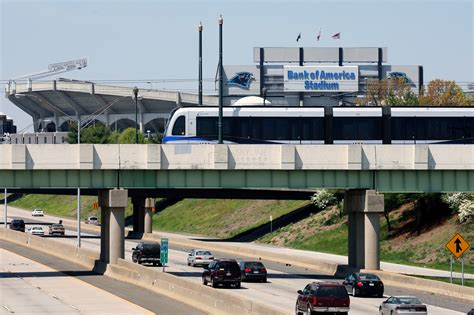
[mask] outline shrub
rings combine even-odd
[[[320,209],[324,209],[329,206],[334,205],[337,201],[337,200],[334,194],[325,189],[320,189],[322,190],[318,190],[311,198],[311,201],[314,205]]]

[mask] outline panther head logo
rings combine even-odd
[[[248,72],[237,72],[232,78],[227,81],[227,85],[235,85],[241,88],[248,89],[249,89],[252,80],[256,80],[255,79],[252,73]]]

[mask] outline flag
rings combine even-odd
[[[317,41],[319,42],[321,34],[321,29],[320,29],[318,34],[317,37]]]
[[[333,39],[340,39],[340,34],[342,33],[339,32],[333,35],[332,36]]]
[[[300,32],[296,39],[296,40],[298,43],[301,38],[301,34]]]

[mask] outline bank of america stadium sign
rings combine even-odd
[[[303,92],[353,92],[358,91],[358,66],[284,66],[284,91]]]

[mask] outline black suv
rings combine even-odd
[[[211,283],[212,287],[216,287],[220,284],[226,285],[230,285],[234,284],[235,288],[240,288],[241,284],[241,273],[240,268],[236,261],[232,259],[219,259],[213,261],[207,266],[202,274],[202,281],[205,286],[209,282]]]
[[[160,259],[160,255],[161,251],[160,244],[155,242],[139,242],[136,248],[132,248],[132,261],[139,264],[146,263],[151,263],[154,265],[162,266]]]
[[[19,231],[24,232],[25,232],[25,224],[23,220],[19,219],[12,219],[10,223],[10,229]]]

